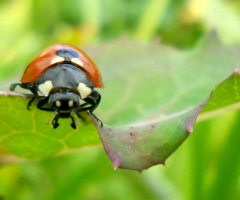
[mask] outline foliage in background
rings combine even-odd
[[[229,199],[240,199],[239,169],[240,165],[238,153],[240,137],[238,133],[240,116],[239,111],[223,115],[214,119],[203,121],[197,124],[194,132],[191,136],[173,155],[166,163],[167,167],[160,166],[154,167],[143,173],[140,178],[136,172],[118,170],[113,172],[112,165],[105,154],[102,148],[88,149],[58,158],[5,166],[0,169],[0,195],[8,199],[144,199]],[[113,2],[109,0],[85,0],[81,1],[75,0],[66,1],[44,0],[2,0],[0,4],[0,36],[1,66],[0,81],[4,81],[14,75],[20,76],[30,59],[45,47],[57,42],[65,42],[80,46],[106,42],[126,35],[132,39],[150,41],[156,38],[179,48],[186,48],[190,50],[201,36],[213,28],[217,29],[222,40],[227,43],[236,44],[240,42],[239,28],[240,24],[240,5],[239,1],[207,0],[194,0],[190,1],[182,0],[154,0],[148,1],[130,0],[118,0]],[[117,122],[111,119],[113,123],[126,123],[119,118]],[[219,66],[209,66],[217,68]]]

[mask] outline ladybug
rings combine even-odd
[[[10,86],[10,90],[14,91],[17,86],[20,86],[21,88],[30,90],[34,95],[27,105],[27,109],[30,110],[31,104],[36,98],[40,100],[37,103],[37,108],[44,111],[50,111],[55,112],[48,118],[47,125],[51,116],[55,114],[52,124],[54,129],[60,126],[58,122],[59,118],[72,118],[71,128],[76,129],[76,125],[74,117],[77,119],[77,125],[80,125],[78,117],[81,117],[79,113],[85,111],[89,111],[94,117],[103,127],[102,123],[92,112],[96,109],[100,102],[102,96],[93,88],[102,88],[104,87],[99,69],[97,67],[89,57],[82,51],[78,48],[74,46],[66,44],[55,44],[41,52],[32,60],[26,69],[21,79],[21,83],[15,83]]]

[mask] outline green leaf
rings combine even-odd
[[[135,154],[130,155],[135,161],[130,164],[126,156],[126,166],[122,165],[122,158],[114,160],[114,168],[120,167],[134,169],[141,171],[153,165],[164,162],[168,156],[172,154],[187,137],[201,108],[196,107],[208,96],[211,89],[221,81],[238,66],[239,54],[239,46],[226,46],[219,41],[214,32],[202,39],[196,47],[190,51],[181,51],[163,45],[132,42],[126,39],[109,44],[105,44],[94,47],[85,48],[85,52],[89,54],[101,69],[106,88],[101,91],[102,101],[95,113],[103,122],[113,125],[140,123],[148,125],[131,129],[104,126],[102,130],[98,128],[106,150],[112,154],[109,158],[116,156],[121,151],[125,151],[121,154],[128,154],[129,147],[128,142],[136,143]],[[26,109],[29,98],[25,99],[20,96],[0,96],[0,124],[1,128],[0,135],[0,143],[1,155],[7,152],[20,157],[31,158],[40,158],[52,156],[56,154],[63,153],[82,147],[100,144],[96,129],[87,113],[83,113],[80,127],[76,131],[71,128],[69,119],[60,119],[60,127],[53,131],[51,124],[46,126],[46,121],[52,113],[40,111],[33,104],[31,112]],[[215,107],[205,108],[202,120],[213,116],[212,112],[236,103],[237,99],[227,99],[228,103],[217,101]],[[113,129],[114,136],[112,140],[103,134],[109,134],[109,128]],[[228,87],[235,87],[233,83],[228,83]],[[123,136],[123,141],[120,140],[119,136]],[[239,108],[234,105],[234,109]],[[152,125],[153,121],[157,123]],[[106,145],[108,141],[112,142]],[[140,156],[140,160],[136,155]]]
[[[232,105],[236,105],[236,103],[238,103],[240,99],[240,89],[239,84],[240,86],[240,79],[237,70],[235,70],[233,74],[228,78],[217,86],[213,91],[211,95],[211,97],[207,105],[204,107],[203,112],[203,113],[212,111],[220,109],[223,107],[226,107]]]
[[[27,110],[26,105],[32,96],[9,92],[2,92],[0,96],[0,110],[1,108],[0,117],[0,125],[1,129],[0,134],[0,146],[16,156],[28,158],[39,158],[51,156],[62,151],[77,148],[83,147],[87,145],[95,145],[100,142],[97,133],[96,129],[86,113],[82,113],[82,119],[80,119],[80,126],[76,131],[70,127],[71,121],[68,119],[60,119],[61,126],[54,131],[51,124],[47,125],[46,122],[49,117],[52,113],[50,112],[43,112],[37,109],[36,105],[32,105],[31,110]]]
[[[239,95],[240,89],[240,75],[236,70],[232,75],[215,88],[209,98],[198,107],[157,120],[155,120],[145,125],[141,125],[128,127],[117,127],[105,126],[101,127],[96,121],[95,124],[98,129],[105,150],[113,164],[114,169],[120,168],[127,169],[136,170],[140,172],[152,166],[159,164],[165,164],[166,159],[184,142],[193,130],[193,127],[197,117],[204,107],[204,112],[220,109],[240,101]],[[91,120],[95,121],[93,116]]]

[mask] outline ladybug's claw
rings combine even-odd
[[[95,114],[91,113],[97,122],[101,124],[101,127],[103,127],[103,124],[101,120],[97,118],[97,116]]]

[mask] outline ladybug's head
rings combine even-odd
[[[60,117],[64,118],[64,114],[70,113],[69,114],[73,111],[73,108],[78,108],[79,106],[80,99],[79,95],[72,92],[55,92],[57,93],[50,94],[49,101],[51,107],[56,109],[61,116]]]
[[[59,118],[71,118],[72,120],[72,125],[71,123],[72,128],[76,129],[75,121],[72,115],[74,115],[77,120],[78,123],[76,124],[80,125],[78,118],[74,112],[73,110],[74,108],[78,108],[80,104],[80,99],[79,95],[72,92],[58,92],[50,94],[49,99],[50,106],[55,109],[56,109],[55,113],[56,115],[52,122],[54,128],[56,128],[59,126],[58,121]]]

